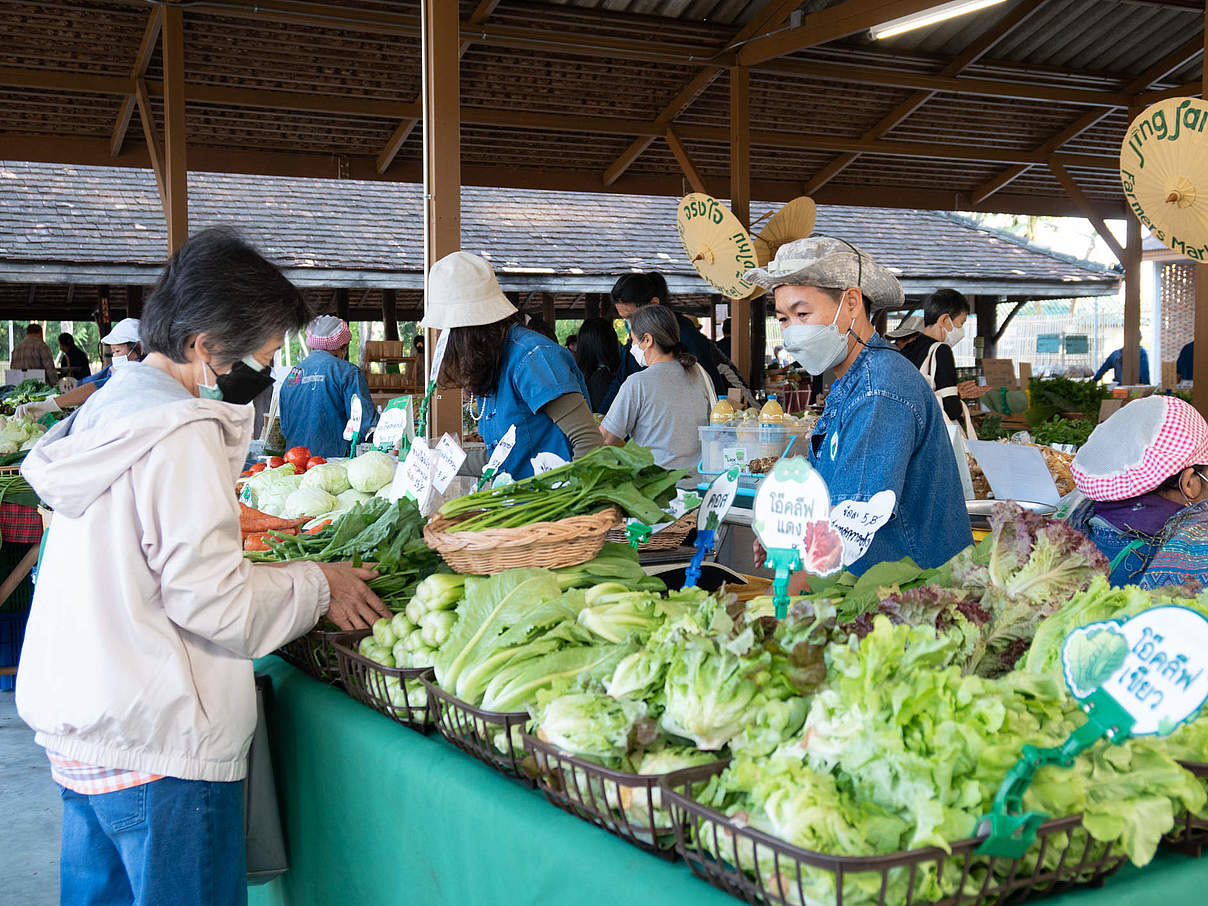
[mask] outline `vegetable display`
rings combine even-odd
[[[677,482],[688,474],[683,471],[669,471],[655,465],[650,450],[630,442],[623,447],[603,446],[570,463],[541,474],[499,487],[486,489],[447,502],[439,511],[446,518],[467,517],[456,525],[458,531],[472,531],[493,528],[512,528],[539,522],[595,513],[608,506],[616,506],[626,515],[651,525],[671,519],[663,510],[675,496]]]
[[[932,846],[948,851],[950,842],[969,837],[980,816],[989,811],[1001,781],[1025,745],[1058,746],[1085,718],[1057,680],[1017,671],[996,681],[962,674],[953,662],[960,654],[961,638],[929,627],[899,626],[880,616],[864,639],[826,647],[827,687],[814,696],[803,728],[764,759],[740,754],[697,798],[724,814],[804,849],[834,855],[868,856]],[[903,903],[912,881],[917,899],[935,901],[980,888],[987,871],[1030,873],[1040,857],[1049,870],[1061,859],[1068,862],[1101,856],[1109,843],[1121,848],[1135,864],[1145,865],[1179,810],[1204,811],[1206,793],[1193,777],[1175,764],[1158,739],[1138,737],[1119,746],[1101,746],[1077,757],[1069,768],[1042,767],[1024,798],[1024,807],[1055,815],[1080,814],[1092,840],[1063,854],[1062,847],[1034,848],[1017,868],[1008,860],[976,861],[965,878],[960,858],[889,870],[889,889],[883,892],[879,873],[843,875],[842,903]],[[717,857],[731,859],[737,851],[741,867],[773,890],[787,891],[798,879],[781,876],[788,863],[768,857],[756,863],[749,850],[724,844]],[[806,902],[836,902],[836,874],[802,864]]]
[[[312,456],[304,446],[290,449],[279,465],[259,464],[244,474],[247,502],[262,512],[289,518],[304,516],[316,517],[345,512],[383,489],[389,489],[396,464],[392,458],[377,451],[370,451],[349,461],[331,462]]]
[[[0,455],[6,455],[26,452],[31,449],[46,431],[47,427],[28,417],[22,418],[0,416]]]
[[[1062,377],[1033,378],[1027,388],[1031,403],[1025,416],[1030,426],[1036,428],[1062,413],[1080,412],[1089,420],[1097,420],[1101,402],[1111,396],[1111,389],[1097,381],[1071,379]]]

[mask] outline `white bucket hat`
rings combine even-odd
[[[481,257],[464,251],[458,251],[446,256],[433,264],[429,274],[425,314],[421,327],[442,330],[450,328],[493,324],[516,313],[517,309],[503,293],[489,263]]]
[[[888,269],[878,264],[866,253],[846,241],[831,237],[817,236],[785,243],[777,251],[775,257],[766,267],[749,270],[744,276],[745,280],[768,290],[785,285],[798,285],[840,290],[852,287],[859,288],[873,310],[898,307],[904,301],[904,293],[898,280]]]
[[[114,325],[109,333],[100,339],[104,345],[126,344],[134,344],[139,342],[139,331],[140,323],[138,319],[132,318],[124,318]]]

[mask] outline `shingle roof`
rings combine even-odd
[[[361,272],[357,285],[419,286],[422,265],[422,187],[408,184],[189,173],[191,229],[222,223],[235,225],[296,280],[313,274],[309,285],[338,286],[352,272]],[[682,250],[675,227],[675,198],[467,187],[463,189],[462,247],[490,258],[506,287],[605,289],[617,274],[641,269],[660,269],[679,292],[705,292]],[[19,280],[14,268],[50,262],[64,263],[65,282],[98,282],[93,278],[72,280],[72,268],[82,264],[154,267],[162,263],[167,231],[150,171],[0,162],[0,279]],[[1062,256],[954,215],[924,211],[831,206],[820,208],[815,231],[848,239],[897,272],[910,293],[926,292],[942,284],[988,294],[1091,295],[1114,291],[1121,275],[1098,265]],[[770,208],[754,205],[756,218]],[[389,283],[377,282],[386,273],[394,275]]]

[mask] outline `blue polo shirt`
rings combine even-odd
[[[112,375],[112,364],[106,366],[96,373],[79,380],[77,386],[92,384],[99,388],[103,387]]]
[[[875,333],[847,372],[833,385],[811,438],[809,460],[827,483],[833,506],[844,500],[867,501],[879,491],[893,490],[897,499],[890,520],[878,530],[864,556],[847,568],[858,576],[877,563],[910,557],[923,568],[940,566],[972,543],[972,533],[956,461],[940,405],[917,368]]]
[[[329,458],[349,455],[349,444],[343,440],[343,433],[351,412],[351,402],[354,396],[361,397],[362,415],[361,437],[377,422],[377,414],[364,373],[356,366],[323,350],[313,350],[305,359],[292,369],[281,388],[279,406],[282,432],[289,447],[303,445],[315,456]]]
[[[516,443],[501,469],[517,479],[531,476],[533,472],[530,460],[540,452],[552,452],[569,462],[572,458],[572,446],[567,438],[552,420],[540,410],[550,402],[568,393],[580,392],[585,400],[589,398],[586,384],[570,352],[560,345],[533,331],[513,325],[506,334],[497,388],[494,393],[477,401],[482,410],[478,428],[489,451],[493,451],[511,425],[516,425]]]

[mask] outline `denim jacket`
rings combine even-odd
[[[972,533],[955,458],[941,409],[921,373],[896,349],[874,333],[849,370],[833,385],[810,442],[809,460],[828,484],[832,505],[845,500],[866,501],[882,490],[892,490],[897,497],[892,517],[876,534],[865,555],[847,568],[859,575],[877,563],[910,557],[922,567],[940,566],[972,543]]]

